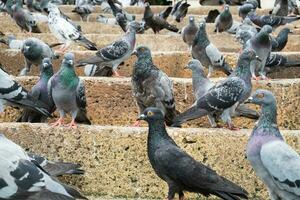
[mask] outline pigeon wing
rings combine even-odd
[[[98,56],[102,58],[103,58],[104,61],[109,61],[113,60],[120,59],[125,55],[127,54],[130,49],[130,47],[128,43],[122,40],[119,40],[115,42],[106,47],[99,50],[96,54]]]
[[[206,54],[211,62],[213,66],[222,66],[222,63],[223,65],[225,59],[224,57],[218,49],[211,43],[206,47],[205,52],[206,50]]]
[[[76,89],[76,101],[78,106],[81,110],[85,110],[86,108],[86,103],[85,88],[84,82],[80,79],[79,80],[78,85]]]

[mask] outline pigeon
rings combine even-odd
[[[16,4],[12,6],[12,16],[14,20],[21,29],[22,31],[26,31],[30,33],[41,33],[41,31],[37,25],[37,22],[31,13],[27,10],[23,8],[17,4]]]
[[[24,42],[24,40],[18,40],[15,36],[10,34],[11,35],[8,35],[6,39],[2,38],[0,39],[0,43],[2,43],[6,45],[11,49],[21,50],[23,46]]]
[[[221,13],[216,9],[212,9],[214,10],[210,10],[207,16],[206,18],[205,16],[205,22],[208,23],[215,23],[216,19],[219,15]]]
[[[229,29],[233,24],[233,20],[232,16],[230,12],[229,5],[225,5],[223,10],[216,19],[215,24],[215,28],[214,32],[218,32],[217,33],[225,31]]]
[[[272,38],[272,42],[271,40],[272,45],[272,49],[273,53],[275,51],[281,51],[286,45],[288,41],[288,34],[293,32],[288,28],[283,28],[278,34],[276,38]]]
[[[295,15],[299,15],[300,14],[299,11],[296,0],[288,0],[288,10],[289,14]]]
[[[85,173],[86,172],[82,169],[80,169],[81,167],[81,165],[73,163],[59,162],[50,161],[43,157],[42,156],[30,153],[28,153],[29,158],[31,162],[36,164],[42,168],[44,170],[51,176],[58,177],[58,176],[67,175],[81,175]]]
[[[129,28],[129,23],[131,22],[126,19],[126,15],[125,15],[121,13],[117,13],[115,18],[117,23],[122,29],[122,30],[126,33]],[[137,33],[141,34],[144,33],[145,29],[144,25],[143,24],[139,22],[135,22],[137,27],[136,28],[136,33]]]
[[[66,53],[62,62],[60,69],[57,73],[52,76],[48,82],[48,94],[53,100],[58,111],[60,115],[60,117],[56,122],[51,125],[56,126],[61,126],[63,122],[63,119],[67,113],[71,113],[72,120],[70,124],[69,123],[69,128],[77,128],[75,121],[79,123],[91,124],[90,120],[86,117],[86,102],[85,89],[84,82],[78,78],[75,72],[74,67],[74,53]]]
[[[21,70],[20,75],[22,76],[27,75],[30,71],[32,65],[38,65],[38,66],[42,64],[42,60],[45,58],[57,59],[58,55],[55,54],[51,48],[55,46],[60,45],[60,43],[56,43],[56,44],[50,46],[45,43],[41,40],[36,38],[29,38],[25,40],[23,45],[21,51],[25,58],[25,67]]]
[[[82,20],[83,21],[88,22],[88,18],[89,16],[92,12],[94,8],[93,7],[88,1],[89,0],[76,0],[76,4],[74,9],[71,11],[74,12],[80,15],[80,16]]]
[[[164,117],[163,113],[159,108],[149,107],[139,116],[138,120],[145,120],[149,126],[147,146],[148,157],[152,167],[157,175],[168,184],[169,190],[167,199],[169,200],[174,199],[176,192],[179,196],[179,199],[184,199],[184,195],[183,191],[198,193],[206,196],[215,195],[225,200],[242,199],[247,199],[248,194],[246,190],[225,178],[219,175],[213,170],[207,166],[203,165],[201,162],[197,161],[179,147],[172,138],[168,134],[164,122]]]
[[[128,20],[130,22],[135,20],[136,16],[131,14],[130,14],[123,9],[117,6],[116,4],[117,3],[112,0],[107,0],[107,2],[109,5],[111,9],[114,16],[116,17],[117,16],[117,12],[118,13],[125,15],[126,20]]]
[[[277,16],[265,15],[261,15],[261,16],[254,13],[255,12],[250,12],[247,16],[249,17],[254,24],[260,27],[262,27],[265,25],[269,25],[273,27],[274,28],[276,28],[282,25],[284,25],[288,23],[291,23],[300,19],[300,16],[294,17],[287,17]]]
[[[267,188],[271,199],[277,199],[294,200],[299,199],[300,193],[299,187],[298,187],[300,179],[300,155],[285,142],[283,137],[281,134],[277,124],[277,112],[276,99],[270,91],[261,89],[254,92],[249,99],[248,102],[261,106],[261,115],[252,132],[246,148],[246,155],[257,176],[263,181]]]
[[[266,67],[270,68],[277,67],[281,67],[279,68],[286,67],[300,66],[300,60],[296,58],[297,59],[289,59],[287,56],[278,54],[279,53],[271,53],[266,62]]]
[[[143,19],[145,22],[145,26],[150,27],[156,35],[157,32],[158,34],[160,30],[165,29],[166,29],[173,32],[177,32],[180,30],[174,25],[169,24],[165,19],[159,16],[154,14],[151,9],[150,6],[149,2],[145,3],[145,9]]]
[[[192,46],[192,54],[193,58],[198,59],[204,66],[209,68],[208,78],[209,77],[210,77],[214,69],[222,70],[225,74],[229,75],[232,71],[231,67],[228,64],[225,60],[224,56],[221,53],[209,40],[206,31],[206,26],[205,22],[201,22],[198,30],[195,37],[194,42]]]
[[[199,0],[199,4],[203,6],[209,6],[220,5],[229,4],[230,2],[230,0]]]
[[[185,0],[181,0],[177,2],[174,6],[172,10],[171,14],[173,17],[178,23],[181,22],[186,15],[188,11],[188,7],[191,6],[191,5],[187,3],[187,0],[183,1]]]
[[[264,70],[266,62],[267,59],[270,54],[272,45],[271,44],[271,39],[270,34],[272,31],[272,27],[269,25],[265,25],[256,35],[249,40],[248,40],[246,44],[246,48],[254,49],[256,53],[260,60],[260,61],[255,64],[251,65],[250,68],[252,76],[252,78],[257,80],[259,78],[257,77],[256,77],[255,73],[257,70],[262,79],[266,79],[266,75]]]
[[[36,100],[31,96],[25,88],[23,88],[20,84],[13,80],[7,72],[3,69],[1,63],[0,65],[0,112],[3,112],[5,103],[6,104],[11,105],[15,107],[18,107],[27,108],[40,113],[45,116],[50,117],[51,117],[51,115],[47,110],[47,105],[46,105],[42,102],[38,100]]]
[[[1,161],[0,166],[1,170],[0,175],[1,188],[0,193],[0,199],[12,199],[19,200],[23,199],[40,200],[50,200],[67,199],[71,200],[80,199],[88,199],[83,196],[75,189],[60,182],[54,177],[47,173],[37,162],[33,162],[29,155],[18,145],[8,139],[2,134],[0,134],[0,157]]]
[[[227,32],[227,33],[235,35],[238,28],[242,23],[239,22],[234,20],[231,27],[225,31]]]
[[[133,53],[138,59],[135,63],[133,67],[132,80],[131,78],[133,94],[136,100],[137,104],[139,108],[140,114],[148,107],[152,106],[161,109],[164,114],[166,123],[168,125],[172,125],[174,117],[178,114],[176,110],[175,105],[173,90],[173,84],[167,75],[154,65],[152,59],[151,52],[149,48],[145,46],[139,46]],[[139,121],[135,122],[135,126],[139,126]]]
[[[290,0],[276,0],[274,4],[274,7],[273,10],[269,13],[276,16],[287,16],[288,14],[288,1]]]
[[[189,24],[187,26],[183,27],[181,34],[182,36],[183,41],[187,44],[188,44],[189,50],[189,52],[192,48],[192,47],[194,40],[196,34],[198,30],[198,28],[195,23],[195,20],[193,16],[190,16],[189,19]]]
[[[253,5],[248,3],[246,3],[244,4],[238,8],[238,13],[239,17],[241,17],[243,21],[247,16],[250,11],[255,10]]]
[[[70,45],[72,41],[80,43],[82,45],[89,50],[97,50],[97,48],[96,44],[88,40],[75,26],[62,16],[60,11],[55,5],[51,4],[49,4],[48,9],[49,13],[48,18],[48,25],[50,30],[57,39],[64,44],[60,50],[64,52]]]
[[[167,19],[169,16],[173,11],[173,7],[172,6],[168,6],[167,8],[159,13],[158,12],[158,16],[166,20],[167,20]]]
[[[50,58],[44,58],[41,65],[40,64],[40,69],[41,73],[40,78],[37,83],[33,86],[31,91],[30,94],[35,99],[41,101],[46,105],[47,105],[47,110],[49,113],[53,113],[55,109],[55,106],[53,100],[49,98],[48,93],[47,86],[48,80],[52,77],[53,73],[53,67]],[[23,122],[38,123],[45,122],[47,118],[46,116],[40,114],[40,113],[33,111],[29,109],[24,109],[22,113],[19,117],[17,121],[18,122]]]
[[[78,63],[74,66],[78,67],[89,64],[95,64],[99,66],[109,66],[111,67],[113,71],[115,76],[119,76],[120,75],[116,71],[120,63],[121,63],[129,58],[134,49],[136,41],[136,31],[140,25],[136,22],[134,21],[129,23],[129,29],[123,37],[115,41],[109,45],[98,50],[95,56],[92,57],[84,60],[78,61]]]
[[[186,111],[182,113],[175,118],[172,126],[176,127],[180,127],[182,123],[208,115],[212,116],[215,114],[222,113],[220,117],[224,123],[225,122],[229,129],[236,129],[231,121],[231,117],[235,112],[236,107],[240,104],[244,102],[250,95],[252,86],[251,81],[251,75],[249,67],[252,62],[259,58],[253,50],[248,49],[243,51],[239,57],[237,66],[234,72],[227,78],[217,83],[212,87],[203,95]]]
[[[247,0],[242,3],[244,4],[250,4],[255,8],[253,9],[261,8],[261,1],[259,0]]]
[[[244,49],[248,40],[249,40],[257,34],[257,30],[253,25],[250,19],[248,17],[244,19],[243,22],[237,29],[235,37],[243,46],[243,50]]]

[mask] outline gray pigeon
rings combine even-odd
[[[257,30],[253,25],[250,19],[249,18],[245,18],[243,21],[243,22],[237,29],[235,38],[243,45],[243,49],[244,49],[248,40],[249,40],[257,34]]]
[[[5,71],[3,69],[1,63],[0,66],[0,112],[3,112],[5,104],[11,105],[15,107],[27,108],[40,113],[45,116],[50,117],[51,117],[51,115],[47,110],[48,105],[46,105],[42,102],[33,98],[23,87],[11,78],[9,74]]]
[[[31,91],[30,93],[34,99],[41,101],[48,107],[47,110],[49,113],[53,113],[55,109],[55,106],[53,100],[49,98],[48,93],[47,86],[48,80],[52,77],[53,73],[53,69],[52,65],[51,60],[50,58],[44,58],[41,65],[40,64],[40,69],[41,73],[39,81],[33,86]],[[33,111],[29,109],[24,109],[22,113],[18,119],[17,122],[25,122],[36,123],[45,122],[47,118],[48,117],[44,116],[37,112]]]
[[[59,113],[60,117],[52,126],[61,126],[63,122],[63,119],[67,113],[71,113],[72,120],[70,124],[69,123],[69,128],[77,128],[75,122],[87,124],[91,124],[90,120],[86,117],[86,102],[85,89],[84,82],[78,78],[75,72],[74,67],[74,53],[66,53],[62,62],[60,69],[57,73],[52,76],[48,82],[48,91],[50,98],[52,98]]]
[[[167,125],[171,125],[175,116],[177,115],[177,110],[176,112],[173,90],[173,84],[167,75],[156,67],[153,63],[150,49],[145,46],[139,46],[133,53],[138,59],[135,63],[133,69],[132,78],[132,82],[133,94],[136,100],[141,115],[147,107],[156,107],[162,110],[164,114],[166,123]],[[138,120],[134,125],[139,125]]]
[[[189,52],[192,48],[192,47],[194,40],[196,34],[198,30],[198,28],[195,23],[195,20],[193,16],[190,16],[189,19],[189,24],[187,26],[183,27],[181,34],[184,42],[189,45]]]
[[[71,11],[76,13],[81,16],[82,21],[88,22],[88,18],[90,14],[91,14],[94,9],[92,4],[87,0],[76,0],[75,8]]]
[[[217,32],[217,33],[225,31],[229,29],[230,29],[233,24],[233,19],[230,10],[229,5],[225,5],[223,10],[216,19],[215,24],[215,31],[213,32]]]
[[[266,61],[270,54],[272,45],[271,44],[271,39],[270,34],[272,31],[272,27],[268,25],[265,25],[256,35],[249,40],[248,40],[246,44],[246,48],[252,49],[254,50],[261,61],[258,62],[251,65],[250,69],[252,74],[252,78],[257,80],[259,78],[254,74],[257,70],[262,79],[266,79],[265,67]]]
[[[287,16],[288,14],[288,1],[290,0],[276,0],[274,4],[273,10],[272,10],[270,14],[277,16]]]
[[[116,71],[120,63],[121,63],[129,58],[134,49],[136,41],[136,30],[138,29],[139,25],[137,22],[133,21],[134,22],[130,22],[128,31],[126,33],[123,37],[115,41],[109,45],[98,50],[95,56],[92,57],[84,60],[78,61],[78,63],[74,66],[78,67],[83,66],[89,64],[95,64],[99,66],[109,66],[111,67],[113,71],[115,76],[119,76],[120,75]]]
[[[239,7],[238,9],[238,13],[239,15],[242,19],[243,21],[247,16],[249,12],[250,14],[250,12],[255,10],[254,6],[252,4],[246,3],[245,4]]]
[[[185,0],[179,0],[173,7],[171,14],[175,20],[175,21],[179,23],[180,22],[181,22],[186,15],[188,11],[188,7],[191,6],[191,5],[187,3],[187,0],[183,1]]]
[[[209,40],[206,31],[206,26],[205,22],[201,22],[199,26],[199,28],[196,34],[192,48],[192,54],[193,58],[198,59],[204,66],[209,68],[208,78],[209,77],[210,77],[214,69],[222,70],[225,74],[229,75],[232,71],[231,67],[229,66],[224,57],[221,53]]]
[[[224,200],[231,200],[248,199],[247,195],[248,195],[247,191],[241,187],[216,173],[215,171],[208,167],[197,161],[181,149],[168,134],[164,122],[164,116],[161,110],[153,107],[149,107],[140,115],[139,120],[144,120],[149,123],[149,128],[147,146],[148,157],[152,167],[157,175],[168,184],[169,191],[167,199],[169,200],[174,199],[176,192],[179,196],[179,199],[184,199],[184,191],[192,192],[201,194],[205,196],[215,195]]]
[[[250,162],[257,176],[263,181],[267,188],[271,199],[277,200],[281,199],[288,200],[298,200],[300,197],[299,181],[300,182],[300,155],[288,145],[284,140],[277,126],[277,111],[276,100],[274,96],[270,91],[264,90],[256,90],[249,99],[248,102],[261,106],[261,116],[255,126],[250,137],[246,150],[247,158]]]
[[[32,65],[41,65],[44,58],[57,59],[58,57],[51,48],[51,47],[39,39],[35,38],[29,38],[25,40],[23,45],[21,51],[25,58],[25,67],[21,70],[20,75],[22,76],[27,75],[30,71]],[[61,43],[52,45],[52,47],[60,44]]]
[[[75,25],[70,22],[71,21],[62,16],[60,11],[57,6],[54,5],[49,3],[48,8],[49,13],[48,18],[48,25],[50,30],[53,34],[59,41],[59,42],[64,43],[64,44],[60,50],[64,52],[71,44],[72,41],[80,43],[82,45],[89,50],[97,50],[97,48],[96,44],[87,39],[78,28],[74,26]]]
[[[236,107],[240,104],[244,102],[249,96],[251,92],[251,75],[249,67],[252,62],[258,58],[253,50],[244,50],[242,54],[239,57],[237,66],[235,70],[228,78],[217,83],[212,87],[194,103],[194,105],[176,117],[172,126],[176,127],[180,127],[182,123],[208,115],[212,115],[222,113],[220,117],[221,117],[222,121],[227,125],[229,129],[235,129],[235,128],[231,121],[231,117],[235,112]]]
[[[1,161],[0,166],[1,167],[0,178],[1,186],[0,199],[7,200],[11,199],[20,200],[30,199],[31,200],[55,200],[62,199],[66,200],[87,199],[78,192],[78,191],[71,187],[59,182],[56,178],[48,174],[37,162],[33,162],[30,157],[21,147],[5,137],[3,134],[0,134],[0,157]]]
[[[277,51],[281,51],[286,45],[288,41],[288,34],[293,32],[288,28],[283,28],[278,34],[276,38],[272,38],[272,42],[271,40],[272,46],[272,50],[273,52]]]

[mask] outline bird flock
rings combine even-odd
[[[299,66],[300,61],[291,61],[284,55],[277,53],[286,46],[289,34],[293,32],[292,28],[283,28],[275,38],[270,34],[277,28],[300,19],[298,9],[295,0],[276,0],[273,10],[267,15],[257,15],[257,10],[261,8],[260,1],[254,0],[199,0],[200,5],[222,5],[221,9],[209,11],[206,17],[200,20],[188,15],[188,24],[180,30],[175,24],[181,23],[186,16],[190,5],[186,0],[180,0],[159,13],[153,12],[149,2],[138,0],[132,0],[130,4],[144,7],[143,19],[139,22],[135,15],[125,10],[121,2],[114,0],[76,0],[76,2],[61,0],[43,0],[39,1],[27,0],[24,6],[22,0],[1,0],[0,10],[8,15],[28,35],[26,39],[17,39],[13,34],[7,35],[1,32],[0,41],[10,49],[19,50],[24,57],[25,66],[20,72],[20,76],[25,76],[31,73],[32,66],[39,66],[40,78],[29,92],[22,86],[5,70],[5,65],[0,65],[0,111],[4,112],[5,105],[22,108],[22,112],[16,122],[46,123],[56,110],[60,117],[50,126],[65,126],[64,118],[70,113],[71,120],[67,128],[76,129],[78,123],[91,124],[87,111],[87,102],[84,82],[76,73],[75,67],[84,67],[86,76],[114,76],[122,78],[118,72],[123,63],[132,56],[136,57],[131,76],[132,91],[140,114],[133,126],[139,126],[142,120],[146,121],[149,127],[147,147],[149,161],[155,172],[168,186],[167,200],[173,200],[177,193],[180,200],[184,200],[184,192],[192,192],[207,196],[213,195],[226,200],[248,199],[248,192],[241,186],[219,175],[214,170],[198,161],[182,150],[168,134],[165,126],[180,127],[188,121],[208,116],[211,127],[224,127],[234,130],[238,130],[231,120],[235,117],[244,117],[257,120],[246,147],[246,155],[257,176],[262,180],[268,191],[271,200],[300,200],[300,155],[286,143],[278,128],[277,121],[277,105],[275,96],[270,91],[261,89],[252,92],[252,81],[261,79],[268,82],[266,67],[270,70],[274,67]],[[79,164],[50,161],[40,156],[27,152],[0,133],[0,199],[21,200],[60,200],[87,199],[75,189],[59,181],[57,177],[66,174],[82,175],[84,171]],[[179,36],[188,48],[181,51],[188,51],[192,57],[186,65],[186,69],[192,72],[194,103],[183,112],[177,111],[172,80],[153,61],[151,49],[146,45],[136,46],[137,34],[143,34],[148,31],[158,34],[164,29],[170,34]],[[124,34],[106,46],[100,48],[83,34],[82,27],[74,22],[60,10],[59,4],[75,4],[72,12],[77,13],[83,22],[88,22],[95,5],[100,5],[103,12],[113,14],[112,19],[103,14],[97,17],[97,22],[120,27]],[[232,67],[218,48],[211,41],[205,24],[214,22],[214,34],[222,35],[225,31],[238,41],[241,46],[236,66]],[[47,23],[52,34],[57,39],[57,43],[49,44],[35,37],[35,33],[42,33],[39,23]],[[93,56],[78,61],[69,49],[73,42],[89,50],[95,51]],[[214,83],[210,78],[215,70],[223,72],[227,77]],[[239,4],[238,13],[240,20],[236,21],[230,11],[234,4]],[[53,72],[53,60],[63,57],[59,71]],[[247,104],[255,104],[261,107],[260,113],[252,109]]]

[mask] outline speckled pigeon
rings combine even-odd
[[[204,66],[209,68],[209,72],[208,77],[210,77],[214,69],[222,70],[225,74],[229,75],[232,71],[231,67],[229,66],[224,57],[221,53],[215,46],[215,45],[210,42],[207,35],[206,30],[206,26],[205,22],[201,22],[199,26],[199,28],[196,34],[192,48],[192,54],[193,58],[198,59],[202,64]]]
[[[191,5],[187,3],[187,0],[179,0],[173,7],[171,14],[173,17],[178,23],[181,22],[186,15],[188,11],[188,7]]]
[[[229,5],[225,5],[223,10],[216,19],[215,24],[215,32],[219,33],[227,30],[233,25],[233,19],[230,10]]]
[[[281,51],[286,45],[288,41],[288,34],[293,32],[288,28],[283,28],[278,34],[276,38],[272,38],[272,42],[271,40],[272,45],[272,49],[273,53],[275,51]]]
[[[50,30],[57,39],[64,44],[60,50],[64,52],[70,45],[73,40],[73,42],[77,42],[79,43],[89,50],[97,50],[97,48],[96,44],[90,41],[83,35],[81,31],[78,30],[71,22],[61,15],[61,13],[59,9],[55,5],[51,4],[49,4],[48,9],[49,13],[48,18],[48,25]]]
[[[134,49],[136,41],[136,30],[140,27],[138,23],[134,21],[130,22],[128,31],[126,33],[123,37],[115,41],[109,45],[105,47],[104,47],[97,51],[96,55],[90,58],[79,61],[78,62],[75,66],[79,67],[88,64],[94,64],[104,66],[110,66],[113,70],[115,76],[119,76],[120,75],[116,71],[120,63],[121,63],[130,57]]]
[[[187,44],[188,44],[189,50],[189,52],[192,48],[192,47],[196,33],[197,33],[198,29],[197,25],[195,24],[195,20],[193,16],[190,16],[189,19],[189,24],[187,26],[183,27],[181,34],[182,36],[183,41]]]
[[[288,1],[290,0],[276,0],[274,4],[274,6],[271,12],[270,13],[270,14],[278,16],[287,16],[288,14]]]
[[[59,113],[60,117],[56,122],[51,125],[56,126],[61,126],[64,118],[67,113],[71,113],[72,120],[70,124],[69,123],[69,128],[77,128],[75,122],[87,124],[91,124],[90,120],[87,118],[85,88],[84,82],[80,79],[78,77],[75,72],[74,67],[74,53],[66,53],[62,62],[60,69],[57,73],[52,76],[48,82],[48,91],[50,98],[52,98]]]
[[[266,186],[268,190],[270,198],[276,200],[282,199],[287,200],[296,200],[300,198],[300,155],[285,142],[281,134],[277,125],[277,111],[276,100],[274,96],[270,91],[264,90],[256,90],[249,99],[248,102],[262,106],[261,107],[261,116],[255,126],[250,137],[246,150],[247,158],[252,166],[256,174],[263,182]]]
[[[215,195],[224,200],[232,200],[247,199],[248,192],[241,187],[216,173],[215,171],[208,167],[197,161],[179,147],[172,138],[168,134],[164,122],[164,116],[161,110],[153,107],[149,107],[140,115],[139,120],[144,120],[148,122],[149,126],[147,145],[148,158],[156,174],[168,184],[168,195],[167,199],[170,200],[174,199],[176,192],[179,196],[179,199],[184,200],[184,191],[192,192],[201,194],[205,196]]]
[[[47,110],[48,105],[46,105],[42,102],[38,100],[35,100],[22,86],[12,79],[8,73],[3,69],[1,63],[0,66],[0,112],[3,112],[4,108],[4,105],[13,105],[11,106],[16,107],[27,108],[33,110],[42,114],[48,117],[51,117],[51,115]]]
[[[55,106],[53,100],[49,98],[47,87],[47,84],[50,78],[52,77],[53,73],[53,67],[50,58],[44,58],[41,65],[40,64],[40,69],[41,73],[40,78],[37,83],[33,86],[30,93],[34,99],[41,101],[47,105],[47,110],[49,113],[53,113],[55,109]],[[45,122],[47,118],[46,116],[40,114],[40,113],[33,111],[29,109],[24,109],[22,113],[19,117],[17,121],[18,122],[25,122],[36,123]]]
[[[167,75],[156,67],[153,63],[150,49],[145,46],[139,46],[134,52],[138,59],[135,63],[133,67],[132,80],[132,84],[133,94],[135,98],[141,115],[146,108],[151,106],[160,108],[164,114],[166,123],[168,125],[172,125],[174,117],[178,114],[176,110],[175,105],[173,90],[173,84]],[[138,120],[135,124],[135,127],[139,125]]]
[[[21,147],[5,137],[3,134],[0,134],[0,160],[1,158],[0,167],[1,168],[0,175],[0,199],[8,199],[23,200],[27,199],[34,200],[57,200],[59,199],[64,200],[87,199],[73,188],[64,184],[59,182],[56,178],[50,175],[36,162],[32,162],[31,158],[27,154]]]

